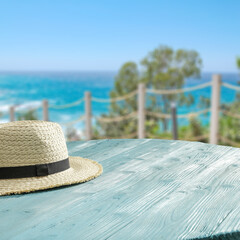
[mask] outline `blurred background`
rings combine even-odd
[[[189,0],[109,1],[103,0],[79,1],[75,0],[63,1],[0,0],[0,123],[18,120],[29,120],[40,119],[58,122],[63,128],[68,141],[113,138],[148,138],[177,139],[215,143],[240,147],[240,58],[240,33],[239,29],[240,15],[240,2],[236,0],[224,1],[208,0],[194,1]]]

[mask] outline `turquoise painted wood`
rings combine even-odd
[[[68,144],[70,155],[78,155],[98,161],[103,165],[104,172],[101,176],[87,183],[48,191],[19,195],[0,197],[0,240],[13,239],[17,240],[24,239],[95,239],[159,239],[163,240],[186,239],[240,239],[240,149],[194,142],[158,140],[100,140],[102,141],[74,142]]]

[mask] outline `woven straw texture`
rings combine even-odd
[[[10,167],[32,165],[55,162],[65,159],[68,157],[70,162],[70,169],[50,175],[41,177],[28,178],[8,179],[0,180],[0,195],[18,194],[68,185],[85,182],[90,180],[98,176],[102,173],[102,166],[96,162],[91,160],[79,157],[69,157],[65,140],[61,127],[56,123],[41,121],[17,121],[15,122],[0,124],[0,167]]]

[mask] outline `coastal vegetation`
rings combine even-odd
[[[184,80],[189,77],[199,77],[201,72],[202,61],[196,51],[180,50],[175,51],[169,47],[161,46],[151,52],[140,62],[140,66],[133,62],[128,62],[123,65],[115,78],[115,84],[113,89],[110,94],[111,98],[123,96],[137,89],[138,83],[144,83],[148,88],[159,89],[171,89],[182,88],[184,85]],[[194,97],[190,94],[179,94],[177,95],[168,95],[148,96],[146,110],[161,113],[170,113],[170,104],[175,101],[178,106],[189,106],[194,103]],[[119,138],[119,136],[127,136],[137,131],[137,119],[130,119],[115,123],[106,123],[98,121],[94,131],[95,138],[100,138],[106,136],[112,138]],[[209,124],[203,125],[199,119],[195,117],[191,117],[187,125],[178,127],[178,133],[179,139],[192,140],[198,140],[198,136],[206,136],[200,139],[203,142],[208,142],[209,128]],[[149,138],[153,138],[172,139],[171,125],[168,119],[158,119],[151,116],[146,116],[145,128]],[[233,145],[233,142],[240,142],[240,134],[238,134],[240,127],[240,119],[222,114],[220,116],[220,134],[223,138],[231,140],[228,142],[219,142],[225,145]],[[135,96],[134,98],[128,99],[121,103],[111,103],[108,115],[103,113],[102,117],[113,117],[126,115],[137,110],[137,100]],[[222,104],[220,109],[233,113],[240,113],[240,93],[236,93],[235,101],[229,104]],[[200,108],[210,108],[210,98],[206,98],[201,95],[199,103]],[[236,64],[240,72],[240,58],[237,57]],[[234,146],[240,146],[235,143]],[[240,85],[240,81],[237,83]]]
[[[200,76],[202,64],[202,60],[197,52],[193,50],[185,50],[181,49],[175,50],[167,46],[160,46],[152,51],[144,58],[142,60],[139,65],[133,62],[128,62],[123,64],[115,78],[115,82],[114,87],[110,94],[111,98],[121,97],[137,89],[139,83],[144,83],[148,88],[157,89],[170,89],[183,88],[186,78],[196,78]],[[146,110],[149,110],[153,112],[169,114],[171,110],[170,106],[172,102],[176,102],[180,106],[189,106],[194,103],[194,97],[190,94],[172,94],[170,95],[153,95],[147,96],[146,103]],[[120,136],[126,136],[137,131],[137,124],[136,119],[130,119],[115,123],[106,123],[98,121],[95,130],[94,129],[95,138],[99,138],[102,136],[106,136],[112,138],[117,138]],[[156,118],[152,116],[147,116],[145,126],[148,137],[171,138],[169,119],[161,119],[160,121]],[[124,116],[132,112],[137,111],[137,97],[133,97],[119,103],[114,102],[110,104],[109,114],[103,114],[102,117],[109,117]],[[191,117],[188,127],[179,127],[179,136],[197,136],[205,130],[197,119]],[[203,104],[207,104],[207,100],[203,98],[201,102]]]
[[[225,138],[230,140],[229,145],[231,145],[231,142],[240,142],[240,136],[239,132],[240,126],[240,120],[237,118],[229,116],[227,116],[223,114],[220,118],[220,135]],[[232,113],[236,113],[236,114],[240,113],[240,93],[237,93],[236,96],[235,101],[230,104],[223,104],[222,107],[225,111]],[[236,63],[237,67],[239,70],[240,73],[240,58],[237,58]],[[239,145],[236,144],[234,145],[240,147],[240,143]],[[238,85],[240,85],[240,81],[238,81]],[[224,143],[225,145],[228,143]]]
[[[17,115],[17,119],[18,121],[25,120],[38,120],[38,118],[36,110],[32,109],[29,110],[25,112],[22,112]]]
[[[110,98],[114,99],[136,91],[139,83],[144,83],[148,89],[179,89],[184,87],[185,79],[190,77],[192,78],[200,76],[201,72],[202,61],[197,52],[192,50],[174,50],[169,47],[161,46],[151,52],[138,64],[134,62],[128,62],[122,65],[119,71],[115,77],[114,87],[110,93]],[[133,118],[117,122],[104,122],[97,120],[93,130],[93,139],[108,138],[135,138],[138,126],[137,119]],[[169,114],[171,110],[171,103],[173,102],[180,106],[189,106],[196,103],[194,97],[190,94],[185,94],[156,95],[147,93],[146,96],[146,111],[158,113]],[[208,143],[209,128],[209,124],[203,124],[199,118],[195,117],[190,117],[185,125],[178,126],[178,138],[184,140],[198,140]],[[232,117],[221,112],[220,115],[220,136],[230,141],[225,143],[220,138],[220,144],[229,145],[240,146],[240,136],[238,133],[240,126],[239,118]],[[145,128],[148,138],[172,139],[171,124],[171,119],[162,119],[146,114]],[[125,116],[133,112],[137,112],[137,95],[131,95],[133,96],[119,102],[111,102],[108,113],[102,115],[102,117],[108,118]],[[229,113],[238,114],[240,111],[240,93],[237,93],[234,101],[230,103],[221,105],[221,109]],[[38,120],[37,110],[31,109],[28,111],[17,113],[16,120]],[[75,127],[71,126],[65,129],[66,137],[68,141],[81,140],[82,137]],[[200,96],[198,104],[198,108],[210,108],[210,99]],[[240,72],[240,58],[238,58],[236,64]],[[204,137],[199,139],[199,135]]]

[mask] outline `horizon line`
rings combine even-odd
[[[78,72],[78,73],[82,72],[88,73],[92,72],[98,73],[96,72],[107,73],[116,73],[120,70],[0,70],[0,73],[56,73],[60,72],[64,73],[71,72]],[[207,74],[234,74],[239,74],[239,71],[237,70],[233,71],[203,71],[200,73]]]

